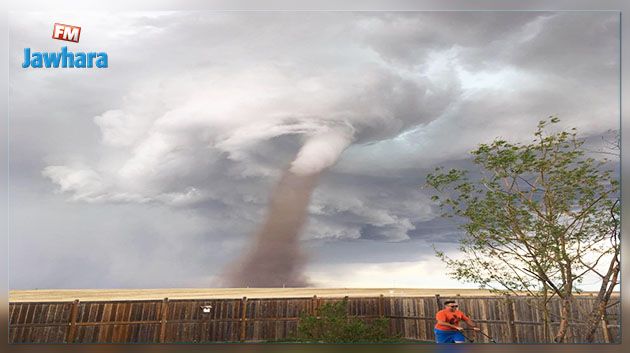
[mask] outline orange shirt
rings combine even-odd
[[[466,321],[470,319],[461,311],[457,310],[454,312],[450,311],[450,309],[444,309],[436,313],[436,320],[446,322],[458,326],[460,321]],[[435,328],[441,330],[457,330],[449,326],[441,325],[436,323]]]

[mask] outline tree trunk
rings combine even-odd
[[[614,250],[613,256],[611,260],[606,274],[602,276],[602,283],[598,292],[596,304],[589,316],[587,321],[585,338],[588,343],[592,343],[595,338],[595,334],[599,325],[603,322],[606,322],[606,310],[609,304],[611,296],[619,281],[620,265],[620,246],[619,239],[620,233],[618,229],[619,222],[616,216],[615,208],[619,202],[619,198],[615,202],[610,211],[613,224],[611,231],[611,240]],[[604,325],[601,329],[606,330],[609,329]],[[607,332],[603,332],[605,338]]]
[[[547,283],[543,281],[543,301],[542,305],[543,317],[543,343],[548,343],[550,340],[550,329],[549,324],[550,320],[548,302],[549,304],[549,289]]]
[[[572,311],[573,293],[573,285],[572,270],[571,265],[568,260],[565,266],[565,274],[566,282],[563,288],[564,293],[561,297],[562,301],[561,300],[560,321],[559,328],[553,341],[557,343],[562,343],[566,342],[566,338],[569,328],[571,315]]]
[[[543,312],[544,317],[543,318],[544,322],[543,323],[543,341],[544,343],[548,343],[550,339],[549,311],[548,306],[546,301],[545,300]]]
[[[587,322],[587,327],[586,332],[585,339],[587,343],[593,343],[595,339],[595,334],[602,321],[605,317],[606,305],[606,301],[601,301],[597,302],[595,307],[589,315]]]
[[[606,309],[609,304],[612,293],[617,284],[620,268],[615,256],[612,261],[608,273],[604,276],[597,298],[596,304],[588,317],[586,328],[586,333],[585,338],[587,343],[593,343],[595,339],[595,334],[599,325],[601,324],[601,320],[606,319]]]
[[[560,320],[559,328],[554,338],[554,342],[559,343],[564,343],[568,331],[569,325],[569,318],[571,310],[571,300],[570,296],[566,296],[568,297],[563,298],[561,303]]]

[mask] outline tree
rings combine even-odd
[[[579,286],[586,277],[596,275],[602,279],[595,316],[609,305],[612,292],[618,283],[619,265],[619,198],[618,181],[612,170],[606,169],[608,160],[599,161],[585,155],[583,148],[584,140],[577,137],[577,130],[554,132],[548,131],[560,120],[554,116],[538,123],[532,143],[524,144],[497,139],[489,144],[482,144],[472,152],[474,164],[480,168],[480,176],[472,177],[464,170],[438,168],[427,176],[427,184],[437,192],[431,199],[437,202],[445,217],[458,217],[465,234],[460,243],[461,258],[454,259],[437,250],[437,255],[445,262],[453,277],[501,292],[517,294],[522,291],[539,298],[547,329],[550,315],[547,305],[554,296],[561,299],[561,307],[558,328],[554,336],[554,342],[565,342],[571,317],[574,294],[580,291]],[[589,331],[594,323],[589,322]]]
[[[618,197],[610,214],[612,220],[610,232],[610,244],[613,251],[605,271],[599,271],[593,268],[593,271],[601,280],[600,288],[597,295],[596,305],[588,316],[585,335],[587,342],[593,342],[597,328],[600,322],[603,322],[602,330],[608,331],[607,325],[606,314],[608,307],[616,304],[620,301],[611,301],[612,294],[619,282],[620,269],[621,265],[620,260],[620,214],[619,199]],[[621,140],[618,131],[609,130],[607,135],[603,136],[604,148],[596,152],[601,154],[613,156],[620,160],[620,152]]]
[[[348,316],[348,301],[345,299],[341,301],[333,303],[327,303],[318,308],[317,315],[302,314],[298,326],[298,335],[297,340],[304,342],[335,343],[375,343],[396,342],[401,338],[398,336],[391,336],[389,333],[389,319],[382,317],[374,319],[371,323],[367,323],[355,317]]]

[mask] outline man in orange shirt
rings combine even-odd
[[[437,312],[436,317],[437,323],[434,329],[437,344],[438,343],[464,343],[466,339],[464,335],[460,332],[464,329],[459,325],[461,320],[467,324],[467,326],[473,328],[476,332],[480,330],[463,312],[458,310],[458,304],[454,301],[450,300],[444,302],[444,309]]]

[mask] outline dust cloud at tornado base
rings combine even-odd
[[[296,174],[290,170],[286,170],[277,185],[271,197],[266,218],[261,228],[256,235],[252,245],[240,261],[231,265],[224,278],[224,285],[231,287],[304,287],[309,285],[308,279],[304,276],[303,271],[308,259],[300,246],[299,239],[300,232],[306,222],[308,206],[312,193],[320,173],[302,175]]]

